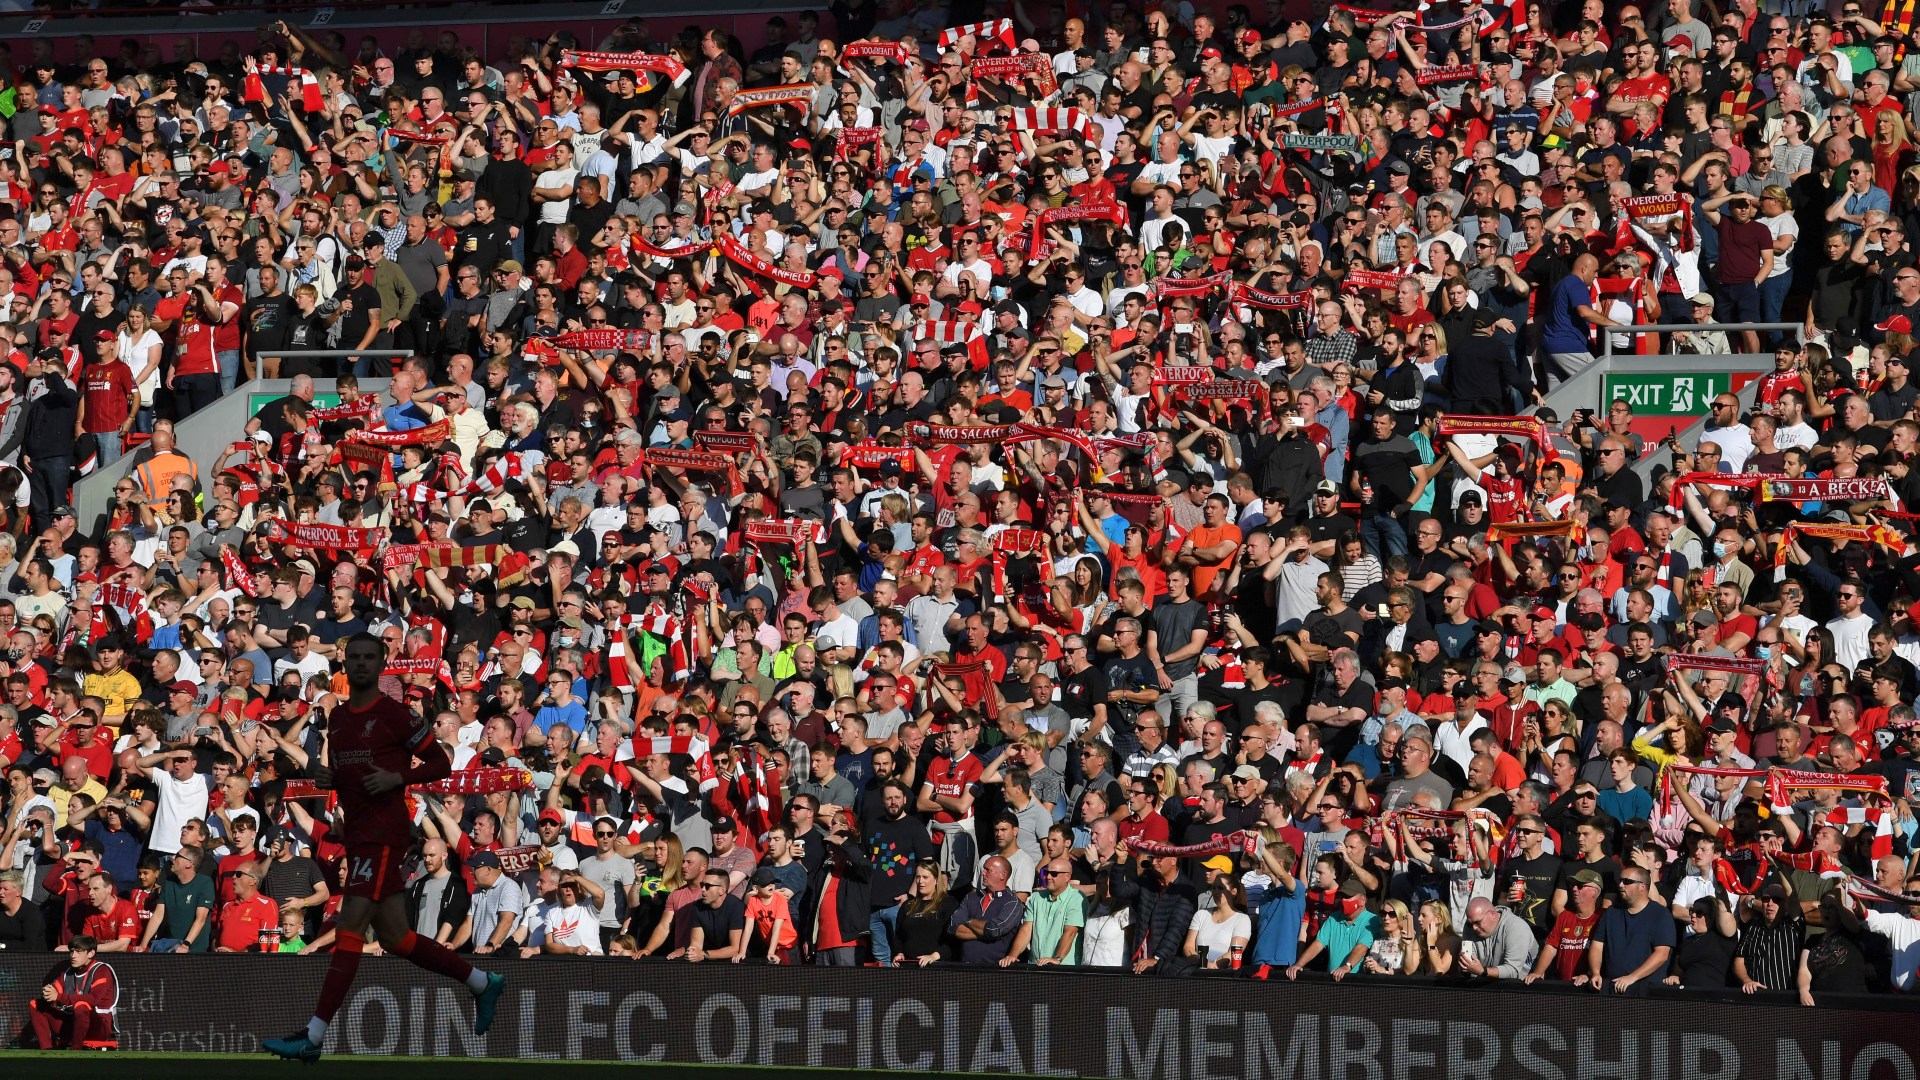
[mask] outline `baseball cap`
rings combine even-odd
[[[32,781],[39,783],[55,784],[59,782],[60,775],[50,768],[42,768],[33,772]]]
[[[1896,314],[1884,321],[1875,325],[1875,329],[1889,333],[1910,334],[1913,329],[1911,320],[1906,315]]]
[[[1317,494],[1333,495],[1337,496],[1339,492],[1339,487],[1334,481],[1328,480],[1322,480],[1316,485],[1315,492]]]
[[[1243,764],[1232,770],[1231,778],[1239,780],[1257,780],[1262,778],[1262,774],[1258,768],[1252,765]]]
[[[1223,55],[1219,49],[1215,47],[1210,46],[1203,49],[1200,54],[1201,59],[1210,59],[1219,60],[1223,58]]]
[[[468,857],[467,864],[470,869],[476,869],[486,867],[501,869],[501,864],[497,855],[491,851],[482,850]]]
[[[564,817],[557,809],[549,808],[542,811],[538,818],[538,823],[552,822],[556,824],[564,825]]]
[[[755,869],[750,880],[752,887],[759,887],[776,884],[776,876],[772,867],[762,866]]]
[[[525,596],[515,596],[509,605],[513,607],[526,610],[531,610],[536,606],[535,602],[531,597]]]
[[[1216,855],[1202,862],[1203,867],[1223,873],[1230,873],[1234,868],[1233,861],[1224,855]]]
[[[1715,300],[1711,295],[1705,292],[1700,292],[1690,298],[1691,305],[1702,306],[1710,309],[1715,306]]]
[[[1582,869],[1574,873],[1571,878],[1574,884],[1589,886],[1604,886],[1604,879],[1597,871],[1590,869]]]
[[[1516,663],[1510,663],[1503,669],[1501,681],[1516,684],[1521,684],[1527,682],[1527,676],[1524,668]]]
[[[1257,29],[1249,28],[1242,31],[1239,37],[1240,44],[1259,44],[1263,39],[1261,34]]]
[[[523,272],[524,268],[520,262],[512,259],[508,259],[499,263],[497,269],[503,272],[509,272],[516,273]]]
[[[1703,609],[1694,613],[1690,621],[1693,626],[1700,627],[1709,627],[1716,626],[1719,620],[1715,614],[1709,610]]]
[[[182,680],[171,683],[167,688],[170,693],[183,693],[197,695],[199,691],[199,686],[191,682]]]
[[[110,330],[102,329],[96,333],[95,340],[98,342],[113,342],[117,341],[117,336],[115,332]]]

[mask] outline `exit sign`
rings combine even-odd
[[[1603,406],[1616,400],[1625,400],[1637,415],[1698,417],[1706,414],[1715,395],[1728,392],[1732,383],[1731,375],[1724,372],[1705,373],[1609,373],[1604,377]]]

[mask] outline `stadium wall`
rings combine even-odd
[[[354,1054],[700,1063],[1179,1080],[1398,1080],[1403,1077],[1661,1080],[1915,1080],[1920,1038],[1913,998],[1834,999],[1806,1009],[1785,995],[1606,997],[1584,992],[1439,986],[1418,980],[1367,982],[1147,979],[1100,973],[923,969],[808,969],[620,960],[504,961],[487,965],[510,978],[494,1030],[484,1039],[470,1036],[471,1003],[465,991],[392,958],[369,958],[329,1035],[329,1051]],[[130,1051],[244,1053],[304,1022],[327,962],[323,957],[130,956],[111,959],[123,984],[119,1018],[122,1048]],[[27,1004],[58,957],[0,957],[0,1018],[10,1035],[24,1028]]]

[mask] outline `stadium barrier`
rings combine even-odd
[[[331,1053],[657,1062],[1184,1080],[1391,1080],[1405,1077],[1660,1080],[1909,1080],[1916,1076],[1920,1031],[1911,997],[1827,998],[1807,1009],[1787,994],[1688,994],[1660,991],[1639,999],[1498,983],[1441,986],[1427,980],[1305,977],[1298,983],[1217,978],[1160,979],[1068,970],[786,968],[611,959],[488,961],[510,980],[493,1031],[472,1038],[467,991],[392,958],[369,958],[327,1038]],[[260,1040],[303,1025],[327,963],[322,956],[107,956],[121,978],[121,1049],[147,1052],[254,1053]],[[0,955],[0,1017],[10,1034],[23,1028],[28,1000],[60,957]]]

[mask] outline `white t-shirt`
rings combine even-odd
[[[1792,214],[1784,213],[1776,216],[1760,218],[1761,223],[1767,226],[1776,242],[1783,236],[1794,236],[1796,245],[1800,230],[1796,220]],[[1779,277],[1791,271],[1794,248],[1790,248],[1786,254],[1776,252],[1769,278]]]
[[[529,917],[530,929],[528,940],[530,945],[542,945],[549,941],[567,946],[584,946],[590,955],[602,955],[598,924],[592,911],[583,905],[577,904],[563,906],[555,902],[541,901],[535,905]]]
[[[765,171],[750,173],[741,177],[736,186],[737,190],[744,192],[751,192],[766,189],[765,193],[770,195],[772,185],[778,181],[780,173],[777,167]]]
[[[1197,911],[1190,922],[1189,930],[1196,935],[1196,949],[1204,954],[1205,962],[1210,965],[1230,954],[1233,940],[1237,938],[1244,942],[1251,938],[1251,923],[1247,914],[1236,912],[1223,922],[1215,920],[1211,911]]]
[[[972,275],[975,281],[975,294],[984,296],[991,284],[992,273],[990,265],[983,260],[976,259],[974,263],[963,265],[956,261],[949,263],[942,275],[946,282],[957,287],[961,273]]]
[[[1869,633],[1875,621],[1863,612],[1858,612],[1851,619],[1841,616],[1830,620],[1825,626],[1834,636],[1834,659],[1851,671],[1869,655]]]
[[[535,187],[550,189],[563,188],[573,185],[579,174],[575,168],[549,170],[541,173],[535,181]],[[540,204],[539,222],[543,224],[560,224],[566,222],[572,199],[559,199]]]
[[[150,349],[163,344],[161,337],[151,329],[144,330],[138,340],[131,339],[123,328],[118,338],[117,355],[119,360],[125,364],[137,379],[146,364]],[[138,383],[141,407],[149,407],[152,403],[152,394],[159,387],[162,365],[156,364],[146,378]]]
[[[1217,164],[1221,158],[1231,152],[1236,140],[1233,136],[1218,138],[1209,137],[1195,132],[1190,135],[1190,140],[1196,159],[1200,161]]]
[[[180,830],[185,823],[193,818],[204,817],[207,811],[209,788],[206,777],[196,773],[184,782],[176,780],[168,768],[154,767],[149,770],[157,806],[152,818],[149,847],[154,851],[172,855],[180,849]]]

